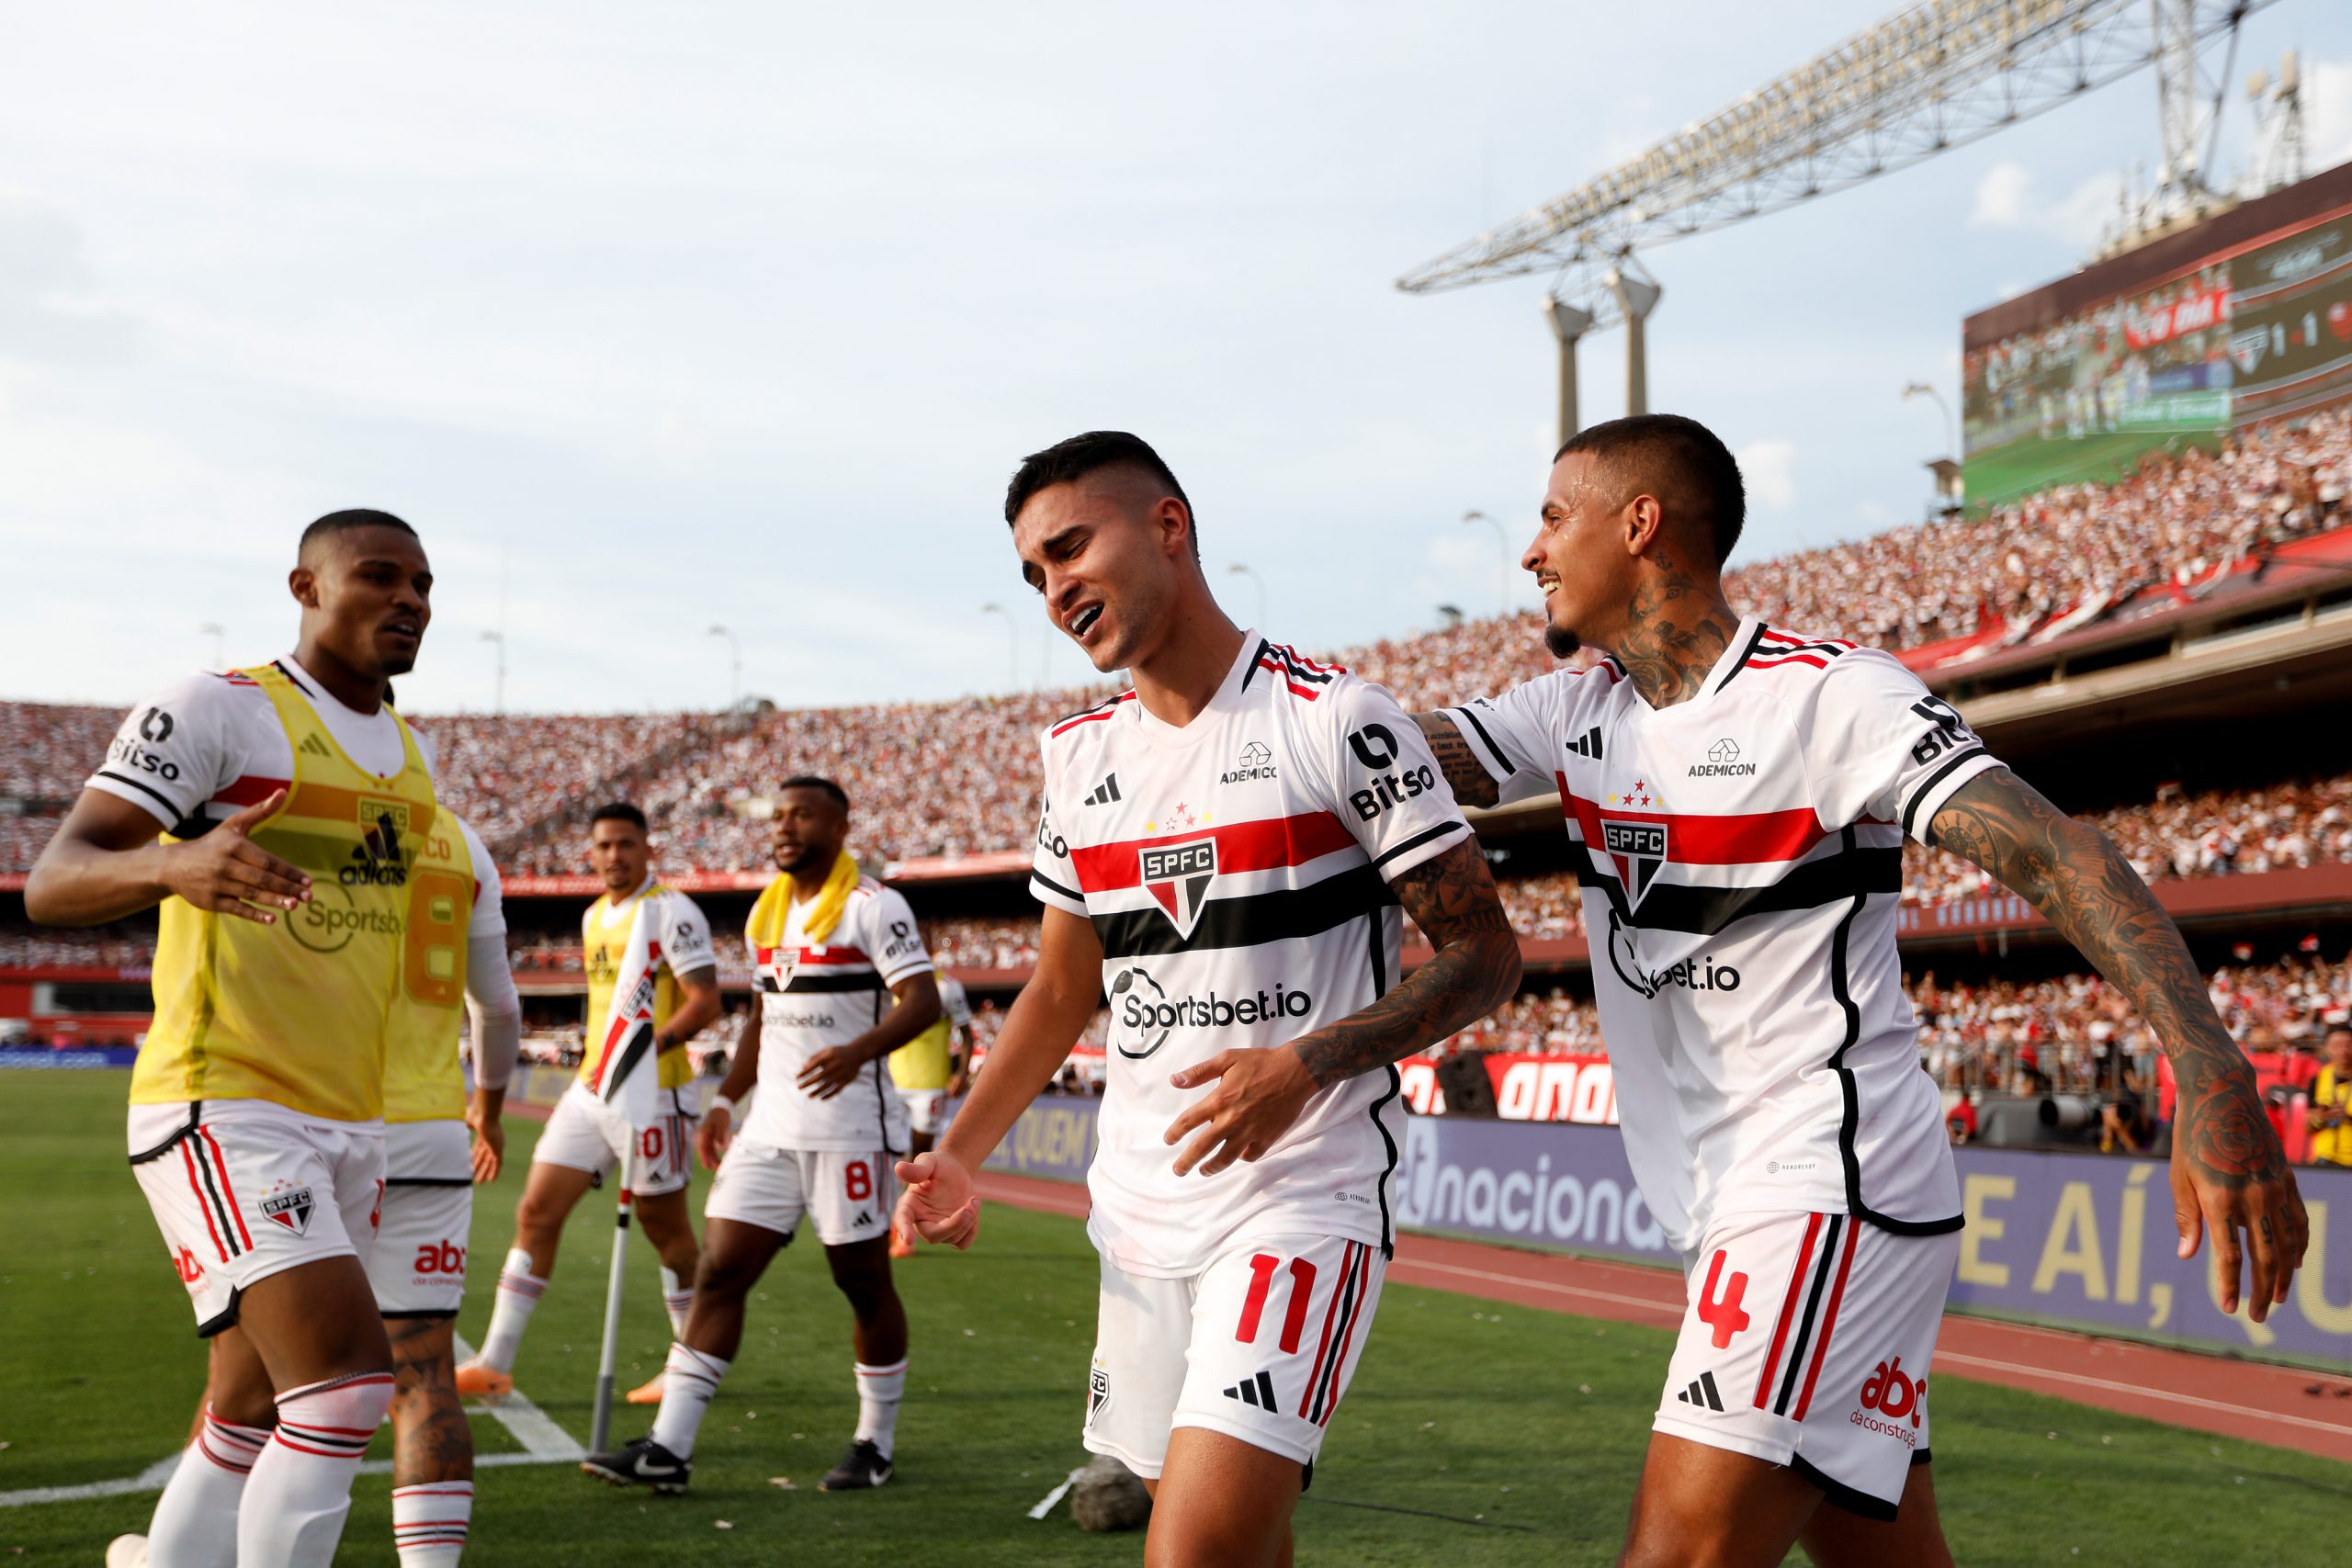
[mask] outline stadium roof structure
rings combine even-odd
[[[1554,297],[1583,306],[1601,326],[1624,318],[1609,273],[1638,270],[1634,254],[1785,209],[1922,162],[2054,107],[2152,63],[2159,68],[2158,105],[2166,156],[2157,180],[2161,220],[2191,209],[2210,195],[2202,177],[2211,153],[2198,145],[2218,113],[2231,65],[2206,73],[2199,55],[2272,0],[1929,0],[1875,25],[1579,187],[1496,228],[1397,279],[1404,292],[1432,293],[1532,273],[1557,272]]]

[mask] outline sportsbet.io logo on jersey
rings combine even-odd
[[[1114,1047],[1127,1060],[1143,1060],[1159,1052],[1176,1029],[1194,1030],[1241,1027],[1306,1016],[1312,1008],[1311,995],[1277,981],[1272,988],[1238,998],[1222,997],[1213,989],[1205,995],[1171,997],[1144,966],[1131,964],[1115,976],[1110,987]]]

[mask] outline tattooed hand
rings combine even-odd
[[[2201,976],[2171,921],[2138,874],[2102,834],[2065,816],[2007,769],[1997,769],[1965,784],[1932,818],[1932,842],[1976,863],[2031,904],[2122,992],[2155,1031],[2174,1067],[2177,1089],[2171,1172],[2181,1258],[2189,1258],[2210,1229],[2222,1311],[2234,1312],[2240,1298],[2241,1263],[2249,1265],[2248,1314],[2257,1323],[2287,1297],[2308,1241],[2308,1218],[2280,1144],[2257,1095],[2251,1066],[2215,1017]]]
[[[1433,957],[1370,1007],[1294,1042],[1288,1050],[1229,1049],[1171,1077],[1177,1089],[1216,1086],[1170,1125],[1164,1140],[1171,1145],[1198,1132],[1178,1156],[1175,1170],[1216,1175],[1238,1160],[1254,1160],[1271,1148],[1320,1089],[1411,1055],[1487,1014],[1513,993],[1521,973],[1519,949],[1475,839],[1467,838],[1396,878],[1391,889],[1436,948]]]

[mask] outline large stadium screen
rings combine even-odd
[[[1963,331],[1964,480],[1971,502],[1993,505],[2052,485],[2115,479],[2153,448],[2216,444],[2229,430],[2311,410],[2352,395],[2352,164],[2273,194],[1968,319]]]

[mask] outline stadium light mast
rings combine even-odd
[[[1565,446],[1582,428],[1579,418],[1577,355],[1579,341],[1596,323],[1593,313],[1567,303],[1555,296],[1546,296],[1544,307],[1545,317],[1555,334],[1558,346],[1557,439],[1555,446]]]
[[[1875,24],[1584,185],[1484,232],[1397,279],[1403,292],[1431,293],[1532,274],[1554,273],[1553,298],[1608,327],[1632,310],[1607,276],[1633,272],[1637,253],[1777,211],[1880,177],[1981,140],[2161,61],[2160,111],[2174,178],[2202,175],[2197,146],[2218,121],[2220,90],[2208,94],[2201,62],[2220,41],[2233,45],[2241,21],[2276,0],[1926,0]]]
[[[740,638],[725,625],[714,624],[709,627],[707,636],[726,637],[730,649],[730,677],[729,706],[730,710],[739,703],[741,694],[741,674],[742,666]]]
[[[479,641],[496,645],[495,660],[493,713],[503,716],[503,687],[506,672],[505,640],[502,632],[495,630],[486,630],[480,633]]]
[[[1959,426],[1949,401],[1931,383],[1916,381],[1905,384],[1899,396],[1906,401],[1922,395],[1932,400],[1942,412],[1951,444],[1947,450],[1947,455],[1956,459],[1961,454]]]
[[[1246,564],[1237,562],[1230,565],[1227,570],[1228,575],[1238,575],[1248,577],[1255,587],[1258,611],[1255,626],[1262,634],[1266,631],[1266,591],[1262,578]]]
[[[1008,635],[1008,667],[1009,691],[1018,691],[1020,687],[1018,637],[1017,625],[1011,614],[1001,605],[994,603],[988,603],[980,607],[979,614],[999,615],[1004,619]]]
[[[220,623],[208,621],[198,627],[198,635],[209,637],[211,645],[211,668],[217,671],[225,669],[224,659],[224,645],[225,628]]]

